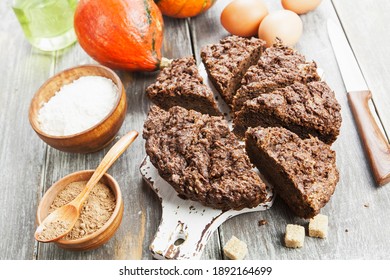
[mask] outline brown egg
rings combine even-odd
[[[258,34],[259,38],[265,40],[267,47],[271,46],[275,41],[276,37],[280,38],[284,44],[289,46],[293,46],[297,43],[299,39],[302,34],[303,29],[303,25],[301,20],[299,16],[295,13],[291,11],[287,10],[279,10],[268,15],[264,18],[259,27]]]
[[[257,34],[259,25],[263,19],[268,13],[268,9],[263,0],[234,0],[225,7],[221,14],[220,21],[224,28],[229,32],[234,35],[246,37],[253,36]]]
[[[308,12],[313,10],[319,6],[322,0],[304,0],[306,1],[300,0],[282,0],[282,6],[286,9],[294,12],[298,14],[304,14]]]

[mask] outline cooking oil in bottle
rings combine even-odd
[[[74,13],[78,0],[14,0],[12,8],[21,25],[27,40],[34,46],[43,51],[52,51],[64,48],[70,45],[76,41],[76,37],[73,26]]]

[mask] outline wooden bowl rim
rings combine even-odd
[[[76,245],[84,243],[93,240],[106,231],[112,224],[115,220],[118,215],[120,215],[120,210],[124,208],[120,207],[123,203],[122,195],[120,187],[118,183],[112,175],[106,173],[102,176],[113,182],[113,186],[109,186],[114,193],[115,188],[116,196],[116,204],[113,212],[109,219],[102,227],[93,233],[84,237],[77,239],[69,240],[61,239],[55,242],[63,245]],[[54,183],[46,192],[43,196],[39,204],[37,212],[37,223],[40,224],[40,220],[41,216],[43,202],[45,199],[49,191],[59,193],[54,191],[57,189],[51,189],[54,187],[61,186],[60,182],[71,177],[76,177],[83,173],[90,173],[90,178],[95,170],[81,170],[83,171],[78,171],[67,175],[63,177]]]
[[[124,86],[121,80],[117,74],[111,69],[105,66],[96,64],[85,64],[65,69],[52,76],[41,85],[34,95],[30,103],[29,116],[29,120],[30,124],[35,131],[39,134],[47,138],[54,139],[71,139],[87,133],[94,130],[112,116],[117,109],[120,103],[123,93],[125,95]],[[116,102],[111,111],[99,122],[95,125],[85,130],[78,133],[62,136],[57,136],[48,134],[41,130],[39,126],[34,123],[32,115],[32,104],[38,97],[44,88],[60,75],[67,72],[72,72],[78,69],[82,69],[83,68],[100,68],[108,72],[113,75],[115,81],[113,81],[118,87],[118,94]],[[100,76],[99,74],[95,76]]]

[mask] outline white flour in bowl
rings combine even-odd
[[[118,88],[110,79],[99,76],[84,76],[64,86],[46,103],[41,108],[38,115],[38,121],[43,132],[55,136],[64,136],[79,133],[92,127],[104,119],[111,111],[115,105],[119,92]]]

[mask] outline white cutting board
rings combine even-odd
[[[207,242],[214,231],[225,221],[232,217],[245,213],[257,211],[263,211],[269,209],[272,205],[275,197],[271,187],[267,187],[267,197],[266,202],[261,204],[255,208],[248,209],[248,208],[238,211],[233,210],[225,211],[204,206],[197,202],[180,198],[172,186],[159,176],[158,171],[150,161],[149,157],[146,157],[143,162],[140,168],[141,173],[144,179],[159,197],[162,205],[162,218],[156,234],[150,246],[150,250],[153,256],[157,259],[199,259]],[[203,64],[199,65],[199,73],[204,78],[204,83],[211,88],[218,103],[219,108],[223,113],[231,129],[232,123],[229,108],[215,89],[208,77]]]
[[[272,205],[275,197],[272,193],[271,188],[267,187],[267,197],[266,202],[261,204],[255,208],[248,209],[248,208],[238,211],[233,210],[225,211],[204,206],[198,202],[180,198],[177,193],[170,184],[160,177],[157,170],[150,161],[147,156],[140,167],[141,173],[144,179],[159,197],[162,205],[162,218],[156,234],[150,246],[150,250],[153,256],[157,259],[199,259],[207,242],[212,234],[222,223],[230,218],[240,214],[257,211],[263,211],[269,209]]]

